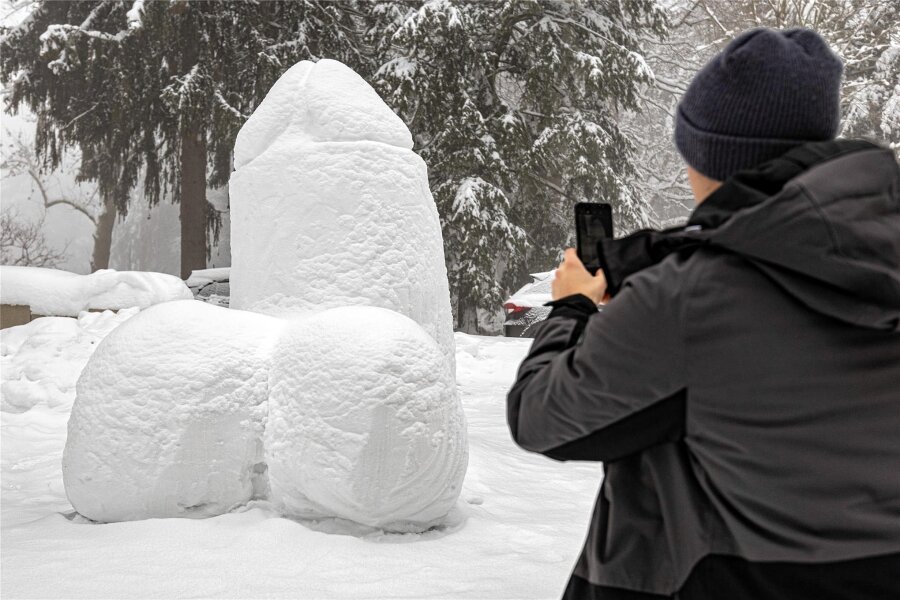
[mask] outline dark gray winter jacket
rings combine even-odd
[[[642,233],[603,244],[606,274],[615,295],[599,314],[583,295],[558,302],[546,323],[542,324],[508,398],[508,421],[513,438],[522,447],[560,460],[603,460],[606,474],[584,549],[573,575],[593,584],[670,595],[684,584],[696,564],[708,555],[731,555],[752,561],[829,562],[900,552],[900,170],[892,152],[865,142],[838,141],[804,145],[767,164],[733,177],[696,209],[685,229]]]

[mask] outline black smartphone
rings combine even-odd
[[[613,226],[611,205],[606,203],[594,203],[582,202],[575,205],[576,236],[576,250],[579,258],[591,274],[595,274],[600,267],[598,245],[603,238],[613,238]]]

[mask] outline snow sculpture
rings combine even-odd
[[[264,435],[272,496],[286,514],[310,518],[337,516],[363,524],[398,531],[427,529],[446,515],[458,498],[467,463],[465,427],[456,395],[455,383],[439,347],[415,322],[395,312],[373,307],[349,307],[332,309],[292,323],[281,338],[273,355],[269,421]]]
[[[64,484],[68,498],[79,513],[91,519],[106,522],[162,517],[204,517],[222,513],[264,492],[262,433],[267,409],[268,357],[283,322],[268,316],[224,309],[190,299],[156,305],[134,316],[105,337],[92,356],[77,383],[77,396],[68,425],[68,437],[63,459]]]
[[[415,320],[437,341],[453,371],[454,355],[451,311],[439,218],[428,185],[426,164],[411,150],[413,143],[408,129],[364,80],[344,64],[331,60],[297,63],[279,79],[237,135],[234,168],[230,183],[232,238],[231,307],[282,316],[348,305],[372,305],[394,310]]]
[[[98,521],[220,514],[253,498],[267,498],[289,515],[309,518],[338,517],[393,531],[421,531],[444,519],[458,497],[468,461],[465,423],[455,386],[453,333],[440,227],[423,162],[413,151],[409,130],[360,77],[339,62],[298,63],[281,77],[238,135],[230,189],[232,229],[231,310],[194,301],[163,303],[133,317],[103,340],[79,378],[63,463],[66,492],[77,512]]]

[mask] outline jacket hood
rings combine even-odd
[[[900,169],[892,151],[857,139],[805,144],[751,170],[738,173],[700,204],[684,227],[659,232],[641,231],[619,240],[606,240],[602,245],[603,265],[613,294],[628,275],[662,260],[667,254],[710,246],[738,254],[756,266],[783,290],[813,310],[857,326],[888,331],[900,331]]]

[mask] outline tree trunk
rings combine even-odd
[[[199,117],[190,114],[191,108],[187,108],[189,112],[181,117],[189,119],[182,130],[180,163],[181,171],[180,202],[181,243],[181,278],[186,279],[194,269],[205,269],[207,258],[207,230],[206,169],[207,159],[205,130]],[[179,19],[181,26],[181,34],[185,44],[181,51],[181,66],[183,74],[188,74],[196,66],[199,59],[199,27],[196,10],[191,10],[191,3],[186,2],[176,8],[180,12],[184,12]]]
[[[472,334],[479,334],[476,303],[473,299],[469,298],[468,294],[460,294],[458,298],[457,311],[457,329],[465,333]]]
[[[108,269],[110,260],[112,239],[113,231],[117,214],[117,210],[114,203],[111,198],[104,200],[102,211],[96,221],[96,226],[94,234],[94,244],[91,262],[91,271],[94,272],[101,269]]]
[[[205,135],[199,126],[192,126],[182,135],[181,152],[181,186],[180,209],[181,233],[181,278],[186,279],[194,269],[206,268],[207,252],[207,211],[206,186],[206,146]]]

